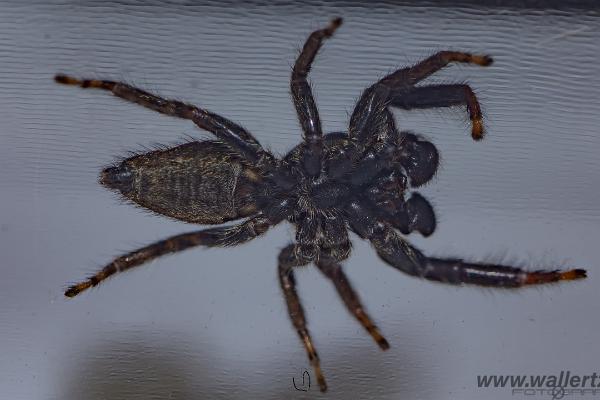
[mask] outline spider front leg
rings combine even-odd
[[[475,64],[481,66],[490,66],[493,62],[493,58],[487,55],[475,55],[466,52],[450,51],[440,51],[411,67],[400,69],[388,75],[379,81],[391,87],[412,86],[440,70],[452,62]]]
[[[381,113],[381,108],[393,105],[391,97],[397,98],[402,92],[411,90],[414,85],[443,68],[452,62],[469,63],[487,67],[493,63],[493,59],[486,55],[475,55],[463,52],[447,51],[441,51],[411,67],[400,69],[388,75],[364,91],[355,108],[351,117],[350,128],[350,134],[362,142],[370,140],[366,131],[378,117],[374,114]],[[477,140],[483,136],[483,125],[481,121],[481,114],[475,95],[471,92],[466,97],[465,103],[470,107],[469,111],[473,122],[472,137]]]
[[[389,350],[389,344],[386,339],[382,336],[377,327],[372,321],[362,305],[358,296],[351,285],[340,264],[330,258],[316,262],[317,267],[331,280],[350,313],[356,318],[372,337],[382,350]]]
[[[389,224],[379,221],[365,204],[355,201],[351,206],[349,215],[352,229],[363,238],[368,239],[375,248],[380,258],[391,266],[408,274],[435,281],[454,284],[474,284],[482,286],[512,288],[524,286],[585,278],[587,272],[583,269],[572,269],[564,271],[558,270],[543,270],[527,271],[518,267],[485,263],[476,263],[466,262],[460,259],[447,259],[428,257],[404,240]]]
[[[427,258],[425,269],[426,273],[422,276],[426,279],[450,283],[464,283],[495,287],[517,287],[586,278],[587,274],[585,269],[573,269],[564,271],[556,269],[554,270],[542,270],[526,271],[517,267],[484,263],[476,263],[466,262],[460,259],[451,259]]]
[[[256,163],[273,162],[273,156],[265,151],[253,135],[240,126],[225,118],[195,106],[175,100],[165,99],[125,83],[106,80],[80,79],[60,74],[55,76],[55,81],[62,84],[79,86],[83,88],[95,88],[110,91],[116,96],[163,114],[184,119],[190,120],[201,128],[210,132],[226,143],[235,151],[249,161]]]
[[[259,215],[237,225],[214,228],[177,235],[131,252],[117,258],[103,268],[98,272],[82,282],[71,286],[65,291],[65,296],[73,297],[85,290],[100,283],[116,273],[124,271],[140,265],[166,254],[179,252],[195,246],[217,247],[237,245],[249,241],[266,232],[270,226],[276,223]]]
[[[491,287],[512,288],[524,286],[585,278],[587,272],[583,269],[573,269],[564,271],[558,270],[543,270],[527,271],[518,267],[485,263],[476,263],[466,262],[460,259],[447,259],[427,257],[405,241],[390,226],[385,226],[379,233],[370,238],[371,242],[377,251],[378,255],[389,265],[406,273],[430,280],[453,284],[472,284]]]
[[[290,84],[292,97],[303,132],[304,137],[307,147],[304,153],[302,163],[308,175],[313,177],[319,175],[321,168],[322,149],[323,145],[323,136],[319,114],[312,92],[310,85],[307,80],[308,73],[319,49],[322,45],[324,40],[332,36],[335,31],[342,23],[342,18],[336,18],[325,28],[313,32],[306,41],[301,52],[294,65],[292,72]]]
[[[303,308],[295,288],[296,285],[293,272],[294,267],[306,265],[313,260],[302,256],[296,245],[291,244],[282,250],[278,258],[278,272],[280,284],[287,303],[288,310],[291,320],[299,335],[307,352],[308,357],[311,364],[317,377],[320,389],[324,393],[327,389],[326,381],[321,370],[319,358],[309,333]]]
[[[392,106],[408,110],[418,108],[426,108],[449,107],[460,105],[466,106],[472,125],[472,139],[477,140],[482,139],[484,134],[483,119],[481,108],[476,96],[470,86],[465,84],[450,84],[448,85],[438,85],[420,86],[400,89],[392,92],[390,104]]]

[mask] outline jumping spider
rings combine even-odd
[[[286,220],[296,225],[296,240],[281,251],[278,258],[278,276],[292,322],[300,337],[316,374],[321,391],[326,391],[326,385],[296,289],[293,268],[312,263],[332,282],[348,309],[384,351],[390,346],[367,313],[339,264],[350,255],[351,247],[348,230],[371,242],[380,258],[391,266],[410,275],[453,284],[465,283],[495,287],[513,287],[584,278],[587,272],[583,269],[526,271],[516,267],[428,257],[407,242],[402,236],[416,231],[425,236],[432,234],[436,224],[433,209],[424,197],[415,192],[406,200],[407,190],[428,183],[438,168],[438,155],[435,145],[419,137],[396,128],[390,107],[405,109],[466,106],[472,125],[472,139],[481,140],[484,132],[479,102],[467,84],[415,85],[452,62],[490,66],[492,57],[453,51],[442,51],[411,67],[400,69],[383,78],[364,91],[351,115],[348,132],[323,133],[318,112],[307,77],[316,54],[326,38],[330,38],[343,21],[337,17],[325,28],[312,32],[291,70],[291,93],[303,134],[303,141],[281,159],[266,151],[247,130],[223,117],[192,105],[162,98],[124,83],[104,80],[77,79],[66,75],[56,75],[57,83],[106,90],[121,98],[164,114],[189,120],[216,136],[216,140],[197,141],[133,156],[100,172],[100,184],[119,192],[128,200],[163,215],[197,224],[218,224],[243,218],[244,222],[174,236],[118,257],[88,279],[68,288],[64,295],[72,297],[114,275],[161,256],[197,246],[236,246],[263,234],[272,226]]]

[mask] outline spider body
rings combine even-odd
[[[471,135],[476,141],[483,137],[482,115],[476,96],[467,84],[417,85],[420,81],[454,61],[487,66],[493,63],[491,57],[451,51],[440,52],[413,66],[401,69],[383,78],[364,91],[351,116],[348,131],[323,134],[318,112],[306,77],[321,45],[341,24],[341,19],[335,19],[326,28],[315,31],[308,38],[292,70],[291,93],[303,133],[303,141],[280,159],[264,149],[248,131],[223,117],[187,103],[165,99],[123,83],[103,80],[82,80],[64,75],[54,77],[58,83],[106,90],[121,98],[164,114],[189,120],[216,136],[216,140],[197,141],[133,156],[101,172],[100,182],[110,189],[119,191],[126,199],[160,214],[188,222],[203,224],[219,224],[240,219],[242,222],[177,235],[136,250],[117,258],[86,280],[68,288],[64,295],[72,297],[117,273],[140,265],[156,257],[198,246],[231,246],[241,244],[262,235],[272,226],[286,220],[296,226],[295,241],[280,251],[278,259],[278,276],[292,322],[306,350],[322,391],[326,391],[326,384],[295,285],[293,268],[312,263],[332,282],[346,306],[382,349],[388,349],[389,344],[369,317],[339,264],[351,254],[349,231],[370,242],[382,260],[394,268],[413,276],[454,284],[464,283],[495,287],[515,287],[583,278],[587,275],[584,269],[527,271],[514,266],[469,262],[459,259],[428,257],[402,237],[415,231],[427,237],[434,232],[436,224],[433,208],[424,197],[409,190],[427,183],[437,170],[439,158],[435,145],[414,134],[397,129],[390,110],[395,107],[407,109],[439,107],[466,106],[472,125]]]

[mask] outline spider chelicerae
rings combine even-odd
[[[327,387],[295,285],[293,268],[313,263],[332,282],[348,309],[384,351],[389,345],[365,310],[340,265],[350,254],[349,230],[371,243],[382,261],[410,275],[453,284],[465,283],[495,287],[515,287],[582,278],[587,275],[584,269],[527,271],[513,266],[428,257],[407,242],[403,236],[415,231],[425,236],[433,233],[436,223],[432,207],[424,197],[414,191],[408,198],[407,191],[429,181],[438,169],[438,152],[433,144],[413,134],[396,129],[390,107],[407,109],[466,106],[472,126],[472,139],[481,140],[484,132],[480,107],[472,88],[467,84],[416,85],[422,80],[453,62],[490,66],[492,57],[453,51],[439,52],[411,67],[400,69],[386,76],[365,90],[356,105],[350,119],[348,131],[323,134],[318,111],[307,77],[318,50],[343,22],[339,17],[308,37],[293,67],[290,84],[293,101],[303,133],[303,141],[281,159],[266,151],[252,135],[242,127],[214,113],[180,101],[165,99],[127,84],[114,81],[79,79],[64,75],[54,77],[57,83],[106,90],[121,98],[166,115],[187,119],[216,136],[216,140],[193,141],[173,147],[136,155],[103,170],[100,177],[101,184],[120,193],[127,199],[154,212],[188,222],[202,224],[219,224],[244,218],[243,222],[174,236],[118,257],[88,279],[68,288],[64,295],[72,297],[115,274],[143,264],[157,257],[197,246],[235,246],[249,241],[263,234],[272,226],[286,220],[297,226],[295,242],[282,249],[278,258],[278,276],[292,322],[305,348],[322,392]]]

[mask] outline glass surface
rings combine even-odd
[[[0,5],[0,271],[0,389],[6,399],[146,399],[255,398],[502,399],[511,397],[510,389],[478,389],[476,376],[482,374],[559,374],[562,369],[583,375],[598,371],[599,237],[600,66],[598,55],[600,18],[596,7],[563,5],[553,10],[534,6],[425,3],[398,5],[360,2],[263,4],[215,2],[200,6],[176,2],[5,2]],[[250,244],[228,249],[197,249],[166,257],[115,278],[74,299],[64,299],[62,290],[124,252],[177,233],[198,229],[125,204],[97,183],[99,169],[131,151],[143,151],[154,143],[172,144],[190,137],[209,137],[190,123],[157,114],[98,91],[59,86],[51,79],[56,72],[124,81],[207,108],[242,124],[275,153],[284,154],[302,138],[289,95],[290,66],[308,34],[335,16],[344,16],[344,24],[322,49],[310,75],[325,131],[345,130],[355,102],[363,89],[389,72],[446,48],[493,55],[496,64],[488,68],[454,65],[437,74],[428,82],[468,82],[475,90],[485,110],[488,135],[481,143],[470,140],[468,117],[462,108],[395,112],[398,126],[431,138],[442,155],[442,166],[433,182],[421,191],[435,206],[440,224],[432,238],[410,235],[410,241],[429,254],[511,262],[531,268],[577,266],[589,269],[586,281],[518,290],[494,290],[437,284],[406,276],[381,262],[369,244],[353,237],[353,256],[343,264],[363,302],[392,346],[382,353],[344,307],[330,283],[312,266],[297,271],[298,288],[329,385],[329,393],[320,394],[303,348],[289,320],[276,275],[276,254],[293,239],[293,229],[284,223]],[[306,369],[314,382],[308,392],[295,391],[291,378],[300,381]]]

